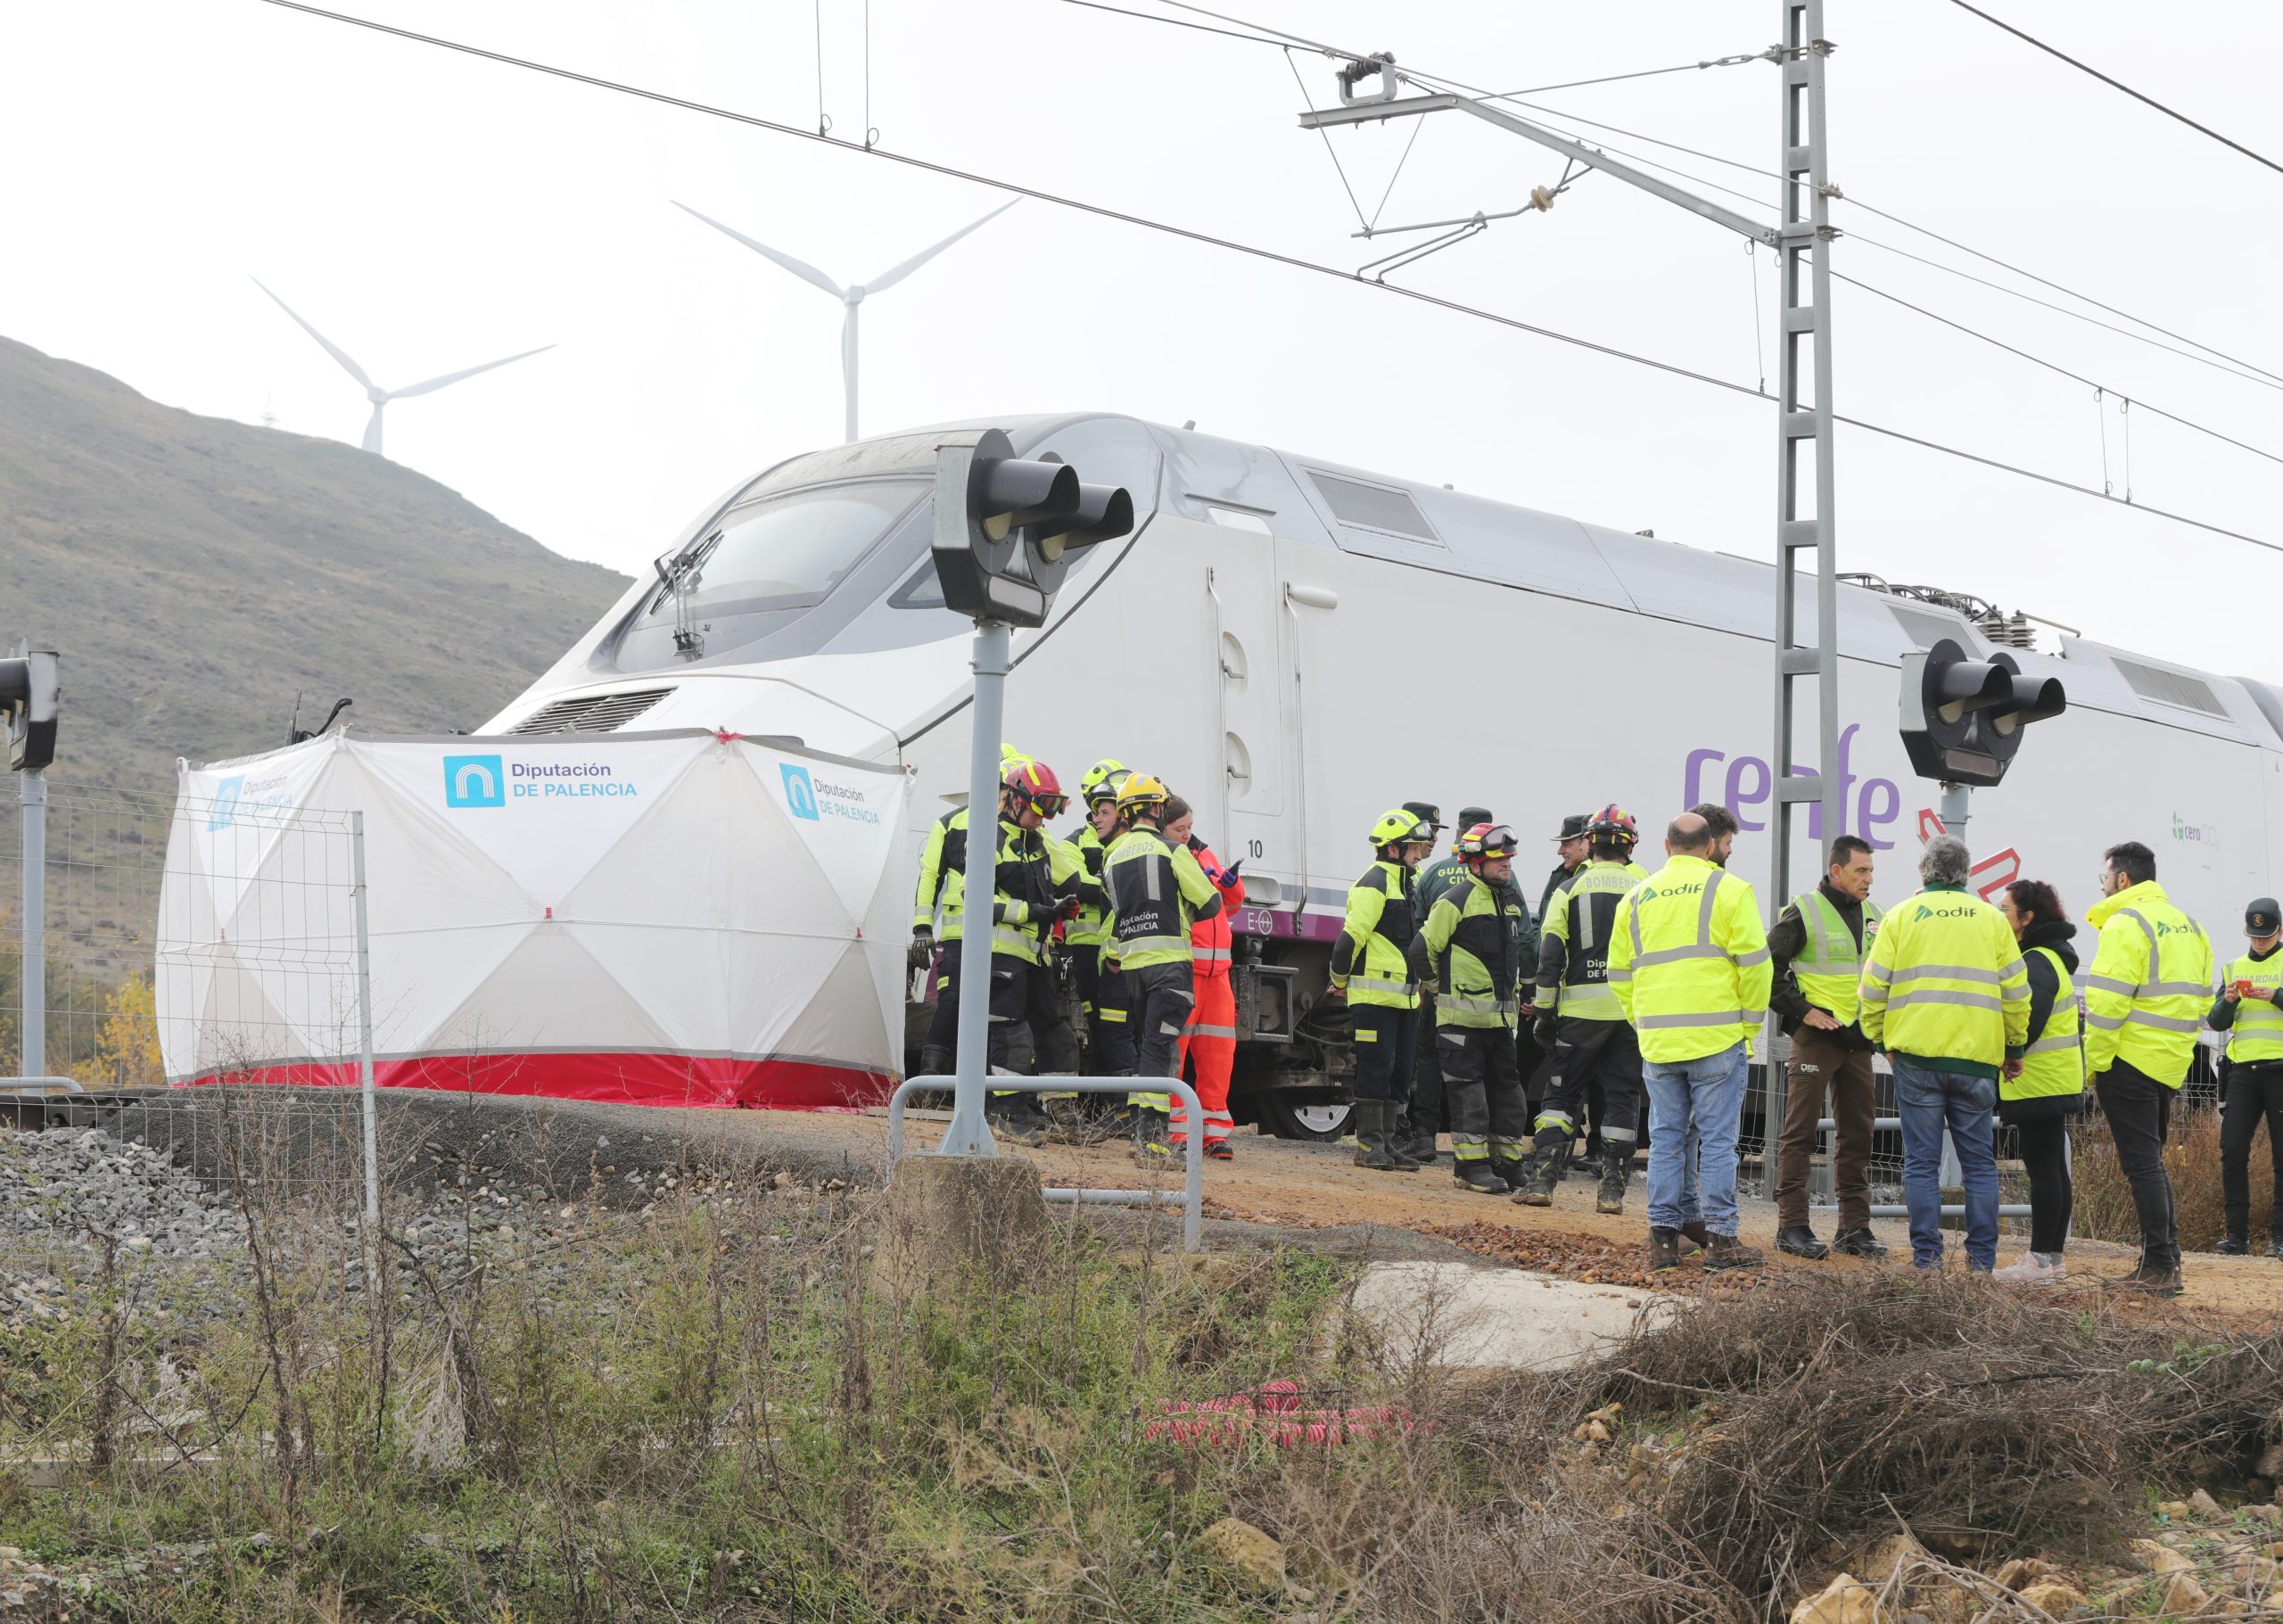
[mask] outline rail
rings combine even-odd
[[[1191,1085],[1174,1078],[993,1076],[986,1080],[988,1087],[997,1092],[1121,1093],[1134,1092],[1168,1092],[1183,1101],[1189,1130],[1185,1136],[1183,1248],[1191,1252],[1201,1250],[1202,1149],[1203,1114],[1198,1095]],[[893,1092],[888,1103],[887,1160],[890,1175],[902,1158],[904,1114],[908,1096],[921,1089],[948,1092],[955,1088],[954,1077],[932,1075],[907,1078]],[[1161,1205],[1170,1199],[1170,1191],[1156,1190],[1048,1189],[1043,1191],[1045,1200],[1072,1204]]]

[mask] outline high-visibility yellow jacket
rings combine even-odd
[[[1864,1035],[1888,1050],[1937,1070],[1996,1078],[2009,1054],[2018,1056],[2026,1038],[2031,1004],[2026,968],[2010,926],[1998,908],[1959,886],[1929,886],[1885,913],[1861,973],[1859,1018]]]
[[[1376,860],[1349,890],[1342,932],[1334,947],[1330,976],[1333,987],[1346,989],[1350,1002],[1412,1010],[1419,1005],[1419,991],[1408,961],[1408,951],[1417,930],[1412,871],[1396,861]]]
[[[2120,1060],[2166,1086],[2180,1087],[2190,1067],[2213,983],[2210,944],[2200,927],[2172,904],[2162,886],[2151,879],[2128,887],[2090,907],[2086,917],[2100,932],[2099,946],[2085,981],[2087,1070],[2096,1077]]]
[[[943,917],[937,935],[943,940],[956,940],[961,936],[967,831],[968,825],[968,811],[962,807],[943,814],[933,823],[922,849],[912,929],[934,928],[939,909]]]
[[[2237,1064],[2272,1063],[2283,1059],[2283,1009],[2277,1005],[2283,990],[2283,951],[2272,951],[2263,959],[2246,953],[2234,960],[2221,975],[2221,993],[2240,982],[2249,982],[2254,991],[2230,1006],[2222,997],[2216,1000],[2207,1018],[2213,1028],[2228,1032],[2227,1058]]]
[[[1066,927],[1064,939],[1071,947],[1100,946],[1109,940],[1110,915],[1105,891],[1086,898],[1077,917]],[[1100,888],[1107,849],[1091,822],[1084,825],[1069,844],[1077,854],[1087,878]]]
[[[1521,951],[1529,923],[1527,903],[1510,882],[1492,883],[1469,872],[1441,892],[1430,910],[1422,935],[1438,980],[1434,1016],[1438,1027],[1513,1030],[1517,1020],[1523,969]]]
[[[1649,875],[1634,863],[1592,858],[1579,868],[1556,895],[1541,930],[1534,1003],[1539,1014],[1618,1022],[1627,1018],[1608,982],[1607,964],[1611,944],[1610,927],[1621,897]]]
[[[1862,905],[1864,943],[1860,944],[1836,907],[1817,886],[1794,900],[1805,936],[1801,952],[1790,961],[1794,980],[1802,997],[1844,1025],[1855,1022],[1859,1009],[1858,989],[1867,946],[1875,942],[1883,911],[1867,899]]]
[[[2048,963],[2058,983],[2045,1028],[2029,1039],[2022,1055],[2023,1068],[2018,1077],[2000,1079],[1999,1097],[2010,1101],[2082,1093],[2085,1076],[2082,1039],[2077,997],[2067,966],[2050,946],[2035,946],[2024,954],[2025,967],[2029,953],[2040,955]]]
[[[1740,1042],[1748,1045],[1765,1016],[1773,976],[1764,928],[1751,885],[1701,857],[1676,853],[1657,874],[1632,887],[1620,901],[1612,925],[1607,977],[1623,1011],[1636,1031],[1642,1056],[1650,1062],[1672,1062],[1710,1056]]]

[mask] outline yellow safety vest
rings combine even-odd
[[[1959,886],[1926,888],[1888,912],[1865,964],[1859,993],[1859,1020],[1865,1035],[1894,1052],[1988,1076],[1997,1076],[2010,1049],[2018,1049],[2026,1037],[2030,1002],[2026,969],[2011,928],[1998,908]]]
[[[2283,952],[2277,952],[2262,960],[2254,960],[2247,952],[2229,964],[2223,977],[2223,987],[2248,980],[2257,991],[2255,996],[2244,998],[2238,1003],[2226,1049],[2228,1059],[2240,1064],[2283,1059],[2283,1012],[2271,1002],[2272,994],[2283,983]]]
[[[2000,1079],[1999,1096],[2006,1101],[2082,1093],[2086,1075],[2077,995],[2069,972],[2056,952],[2048,946],[2030,949],[2049,960],[2058,981],[2053,1007],[2043,1032],[2023,1051],[2023,1070],[2018,1077]]]
[[[2086,1040],[2088,1070],[2096,1076],[2121,1060],[2166,1086],[2180,1087],[2188,1074],[2213,991],[2210,943],[2199,926],[2171,903],[2163,887],[2152,879],[2130,886],[2090,907],[2086,918],[2101,931],[2098,948],[2087,978]]]
[[[1065,942],[1072,947],[1101,946],[1110,936],[1110,912],[1107,906],[1087,903],[1065,929]],[[1086,824],[1070,844],[1077,854],[1087,878],[1100,883],[1107,851],[1091,823]]]
[[[1794,899],[1805,933],[1805,943],[1791,965],[1799,991],[1807,1001],[1844,1024],[1853,1024],[1859,1014],[1859,985],[1865,951],[1875,941],[1882,911],[1867,899],[1863,905],[1865,943],[1859,944],[1842,914],[1818,887]]]
[[[1375,861],[1348,892],[1341,943],[1335,943],[1333,985],[1346,989],[1350,1004],[1414,1009],[1420,1002],[1418,984],[1413,980],[1407,951],[1417,929],[1411,874],[1396,862]],[[1339,949],[1343,944],[1350,949],[1342,971]]]
[[[1763,927],[1751,886],[1701,857],[1676,853],[1656,875],[1634,886],[1620,901],[1613,923],[1607,974],[1622,1010],[1635,1027],[1644,1060],[1670,1063],[1709,1056],[1750,1039],[1765,1017],[1773,972]]]
[[[1615,902],[1648,876],[1632,864],[1595,859],[1580,867],[1556,899],[1557,904],[1543,925],[1546,939],[1563,943],[1560,974],[1552,983],[1541,979],[1535,1002],[1540,1013],[1572,1018],[1623,1021],[1626,1015],[1608,981],[1607,967],[1610,942],[1595,939],[1596,915],[1614,920]],[[1597,905],[1596,898],[1613,899]]]
[[[968,812],[962,807],[937,817],[923,845],[912,924],[915,931],[934,926],[940,909],[943,921],[937,937],[945,942],[961,937]]]

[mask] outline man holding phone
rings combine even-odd
[[[2248,1251],[2249,1188],[2248,1166],[2251,1145],[2262,1120],[2266,1123],[2279,1197],[2283,1195],[2283,911],[2274,898],[2253,900],[2244,916],[2249,950],[2225,968],[2219,993],[2206,1018],[2213,1030],[2228,1033],[2222,1110],[2222,1183],[2225,1232],[2216,1249],[2224,1254],[2243,1255]],[[2268,1255],[2283,1259],[2283,1198],[2271,1216]]]

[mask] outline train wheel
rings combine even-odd
[[[1344,1099],[1333,1100],[1296,1091],[1271,1091],[1260,1100],[1261,1122],[1276,1137],[1301,1142],[1329,1142],[1338,1141],[1351,1131],[1353,1105]]]

